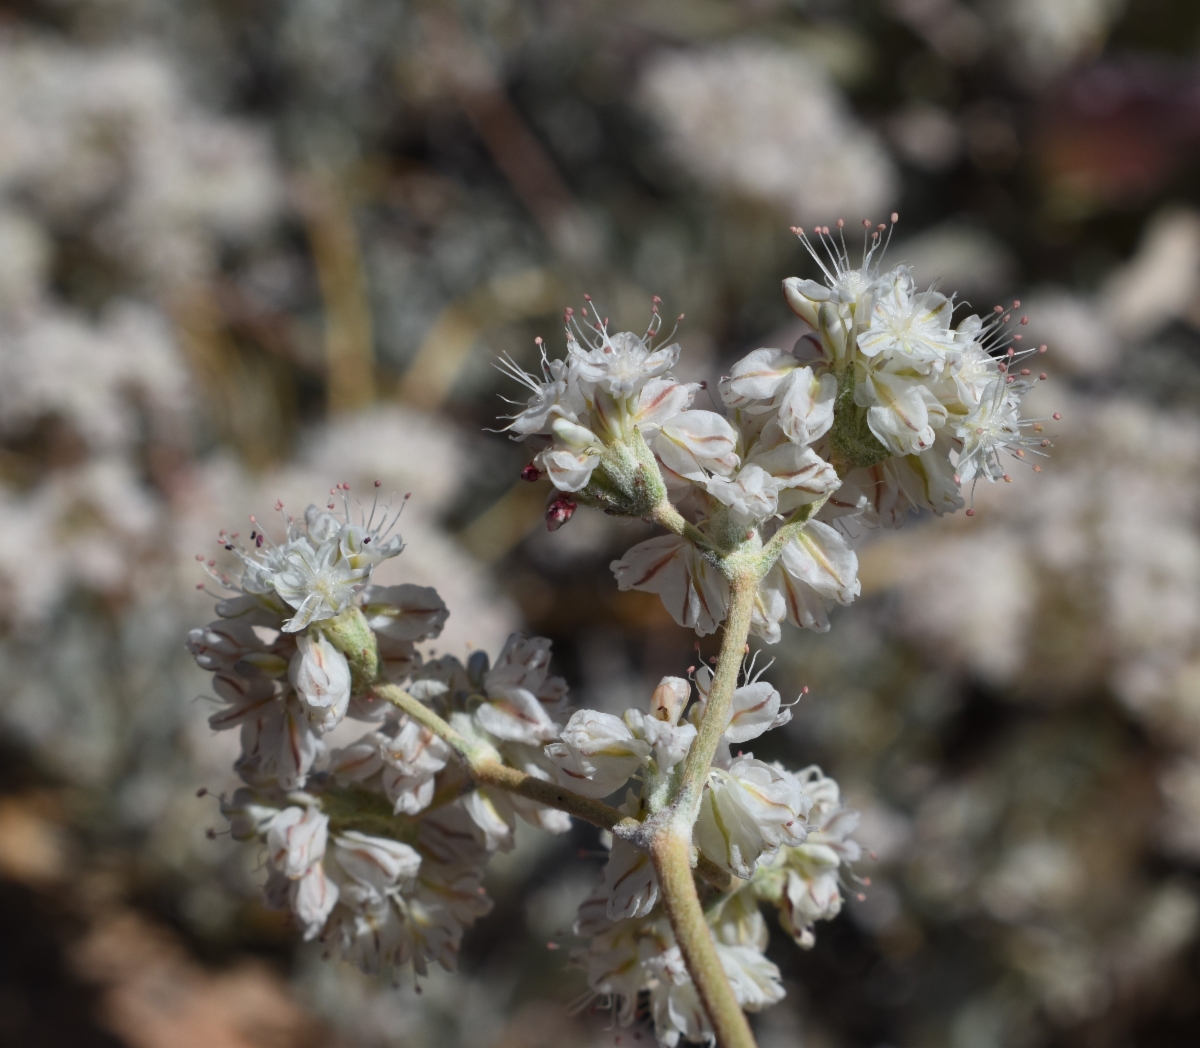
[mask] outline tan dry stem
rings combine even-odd
[[[723,967],[696,891],[692,875],[690,842],[668,831],[658,834],[652,844],[650,853],[658,879],[660,895],[685,962],[715,1034],[719,1048],[755,1048],[755,1040],[745,1015],[734,994]]]

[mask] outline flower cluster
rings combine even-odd
[[[220,572],[215,560],[205,562],[210,574],[235,594],[217,603],[218,620],[190,633],[187,644],[200,666],[213,672],[213,688],[223,707],[209,719],[216,731],[240,727],[243,751],[235,769],[246,785],[221,804],[238,840],[259,840],[268,851],[267,899],[293,913],[307,939],[320,937],[329,949],[369,972],[390,971],[410,963],[422,975],[431,961],[453,969],[463,929],[491,907],[481,885],[483,867],[492,851],[511,848],[516,815],[555,834],[570,827],[567,815],[497,791],[473,789],[447,743],[373,694],[376,683],[404,684],[462,733],[512,766],[549,781],[555,769],[541,747],[559,735],[566,683],[548,673],[549,641],[512,635],[494,665],[479,651],[464,664],[453,657],[425,658],[417,644],[438,636],[449,613],[435,590],[427,587],[370,585],[373,568],[403,549],[392,518],[375,507],[356,524],[351,516],[347,485],[338,486],[345,512],[310,505],[302,520],[284,515],[285,538],[277,544],[254,517],[248,543],[224,532],[219,541],[243,566],[237,577]],[[326,738],[347,719],[373,722],[369,733],[347,745],[330,746]]]
[[[963,506],[960,487],[1005,477],[1002,454],[1024,459],[1042,453],[1041,421],[1020,418],[1021,403],[1035,379],[1024,358],[1045,348],[1022,348],[1022,333],[1010,334],[1011,312],[999,307],[986,320],[972,314],[953,324],[954,301],[933,289],[918,291],[909,267],[881,268],[885,226],[867,230],[861,262],[853,267],[840,229],[818,229],[815,240],[796,230],[824,274],[824,282],[789,277],[783,284],[787,304],[812,329],[790,350],[758,348],[737,362],[719,385],[722,412],[692,407],[698,385],[679,382],[669,373],[679,356],[679,345],[657,346],[658,303],[647,334],[611,333],[593,309],[567,313],[567,356],[562,360],[543,359],[542,379],[511,368],[534,392],[527,405],[509,418],[509,432],[539,449],[524,477],[547,476],[558,490],[546,517],[551,527],[562,525],[580,501],[616,514],[659,520],[674,532],[639,543],[612,565],[620,588],[657,592],[676,621],[704,635],[715,631],[728,613],[729,583],[717,562],[770,548],[773,561],[759,588],[752,629],[769,644],[780,640],[782,620],[825,631],[831,606],[850,603],[859,592],[856,557],[845,539],[857,525],[898,528],[911,512],[949,513]],[[770,546],[785,528],[780,550]]]
[[[726,623],[721,659],[684,677],[664,676],[648,702],[617,715],[567,706],[566,683],[549,672],[549,641],[512,635],[494,662],[480,650],[463,661],[420,646],[440,633],[449,612],[432,588],[371,585],[372,570],[404,548],[387,511],[352,518],[347,484],[333,489],[345,512],[311,506],[277,544],[252,516],[248,544],[223,532],[219,542],[243,564],[237,579],[206,566],[235,595],[217,604],[218,620],[188,639],[225,706],[211,718],[216,730],[240,725],[244,750],[235,767],[246,785],[222,804],[238,839],[261,841],[268,854],[267,898],[293,912],[305,935],[369,972],[454,966],[464,928],[490,908],[481,877],[490,854],[513,847],[517,817],[554,834],[569,830],[571,812],[613,831],[601,886],[579,911],[576,955],[594,997],[608,999],[623,1026],[646,1014],[661,1044],[708,1040],[784,996],[776,967],[766,959],[765,903],[801,948],[813,945],[815,923],[838,915],[848,866],[858,859],[857,814],[843,807],[838,785],[815,766],[796,772],[739,748],[791,720],[791,709],[750,658],[737,669],[751,631],[770,644],[780,639],[783,620],[824,631],[831,606],[858,595],[857,560],[846,538],[855,523],[897,528],[910,511],[948,512],[961,506],[960,486],[1005,477],[999,455],[1040,453],[1039,423],[1019,417],[1032,374],[1006,311],[952,325],[953,302],[933,289],[918,292],[907,267],[879,268],[884,227],[868,230],[860,266],[851,269],[842,235],[799,236],[822,266],[827,281],[786,280],[785,297],[811,330],[792,350],[758,349],[736,363],[719,385],[721,412],[692,406],[700,386],[673,377],[681,347],[660,336],[659,300],[645,334],[611,334],[589,298],[579,317],[567,309],[567,357],[542,360],[541,378],[504,364],[533,394],[507,422],[512,435],[536,445],[525,478],[548,476],[555,488],[546,516],[552,530],[569,520],[579,501],[618,516],[653,519],[670,533],[638,543],[612,566],[620,587],[657,592],[677,621],[706,635]],[[690,853],[705,880],[703,910],[712,942],[680,915]],[[357,740],[330,738],[348,719],[372,722]]]
[[[752,674],[734,693],[731,714],[707,777],[692,840],[701,856],[732,876],[730,891],[710,899],[705,908],[722,965],[741,1007],[755,1012],[784,998],[778,970],[764,955],[769,935],[758,905],[761,900],[777,907],[781,926],[805,949],[814,943],[813,922],[837,916],[841,905],[841,867],[859,857],[858,846],[848,837],[857,824],[857,814],[842,807],[837,784],[813,766],[798,773],[732,749],[790,721],[791,712],[775,688]],[[609,1000],[619,1023],[627,1026],[637,1019],[642,993],[647,995],[650,1018],[661,1044],[710,1040],[714,1036],[659,900],[658,882],[648,856],[626,840],[615,838],[598,889],[580,908],[574,932],[589,941],[575,953],[594,997]],[[639,790],[628,790],[622,811],[642,821],[661,804],[668,785],[689,751],[706,708],[712,674],[705,668],[696,674],[697,701],[685,711],[692,689],[687,680],[667,676],[655,691],[648,709],[631,708],[621,718],[591,710],[576,711],[561,734],[561,741],[545,748],[563,782],[586,794],[603,796],[623,788],[634,775],[641,780]]]
[[[680,1041],[713,1043],[714,1034],[667,919],[660,912],[644,919],[622,919],[614,922],[607,918],[605,897],[597,895],[581,905],[574,933],[591,941],[589,947],[577,954],[577,962],[587,973],[591,1001],[602,1000],[611,1006],[616,1023],[622,1026],[632,1025],[645,1010],[660,1043],[674,1048]],[[754,1013],[781,1001],[785,995],[777,966],[764,956],[769,934],[752,889],[744,888],[707,912],[721,965],[742,1008]]]

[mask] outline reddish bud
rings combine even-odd
[[[577,502],[565,495],[561,495],[550,503],[547,508],[545,517],[548,531],[553,531],[557,530],[570,520],[577,508]]]
[[[520,476],[522,480],[529,482],[535,482],[541,479],[541,473],[534,463],[530,461],[522,470]]]

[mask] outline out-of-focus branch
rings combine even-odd
[[[429,69],[435,70],[442,87],[454,97],[505,179],[557,253],[570,262],[581,263],[591,254],[593,241],[588,220],[561,175],[556,164],[508,96],[501,78],[487,54],[475,43],[451,11],[441,8],[426,11],[421,22],[430,56]]]
[[[361,249],[350,202],[344,188],[328,176],[311,176],[297,182],[294,197],[305,220],[324,308],[328,409],[331,414],[361,408],[375,399],[373,331],[366,278],[362,264]]]

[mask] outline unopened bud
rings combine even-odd
[[[677,723],[680,715],[690,696],[690,685],[688,681],[677,677],[667,676],[662,679],[652,695],[651,706],[652,717],[670,724]]]
[[[541,479],[541,473],[534,463],[530,461],[522,470],[520,476],[523,481],[531,482],[535,482]]]
[[[571,519],[577,508],[577,502],[565,495],[561,495],[553,500],[547,508],[545,517],[548,531],[556,531]]]

